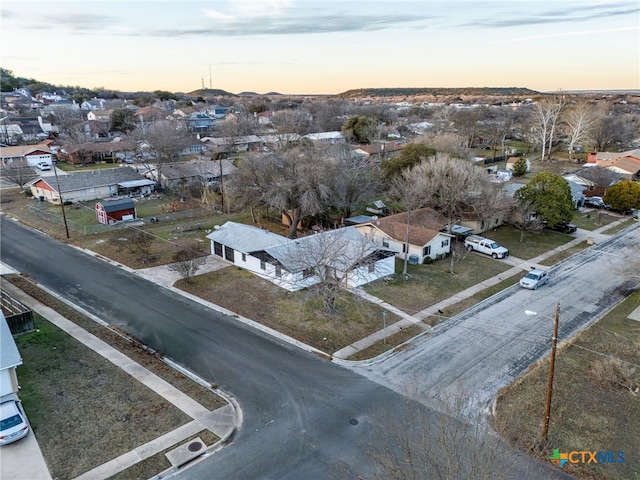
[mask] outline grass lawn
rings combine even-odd
[[[338,301],[336,314],[330,314],[325,311],[319,299],[304,291],[291,293],[247,271],[234,267],[228,267],[223,269],[194,277],[192,285],[182,280],[176,282],[175,286],[193,294],[274,329],[330,354],[381,329],[383,325],[382,308],[369,302],[362,300],[347,292],[343,292]],[[389,311],[386,320],[387,326],[395,323],[399,318]]]
[[[414,314],[459,292],[482,281],[508,270],[511,266],[484,255],[470,252],[462,261],[455,265],[453,274],[449,272],[450,264],[448,259],[437,261],[431,264],[415,265],[408,265],[409,280],[404,280],[400,274],[396,274],[393,279],[382,279],[364,286],[364,290],[373,295],[410,314]],[[402,272],[403,264],[401,260],[396,260],[396,272]]]
[[[591,231],[602,227],[620,219],[612,215],[608,215],[605,210],[599,210],[595,209],[591,211],[583,213],[575,212],[572,222],[580,228]]]
[[[580,334],[572,344],[560,346],[556,359],[548,443],[539,455],[546,460],[555,448],[565,453],[576,450],[625,452],[625,462],[618,464],[566,464],[563,469],[566,473],[585,479],[619,480],[637,478],[640,471],[640,396],[623,387],[602,383],[598,378],[616,379],[615,375],[596,375],[593,369],[611,356],[623,360],[630,369],[630,377],[640,387],[640,377],[637,367],[640,363],[640,322],[626,318],[640,303],[640,291],[636,291],[598,322]],[[498,394],[496,426],[513,444],[526,451],[541,452],[537,447],[541,432],[547,387],[549,363],[545,361],[533,367],[529,373]]]
[[[93,468],[190,421],[189,417],[158,395],[115,366],[44,319],[36,315],[35,321],[38,331],[18,336],[16,342],[24,363],[17,369],[21,387],[20,396],[53,478],[73,478]]]
[[[502,246],[508,248],[511,255],[525,260],[533,258],[572,240],[571,236],[561,233],[549,230],[544,230],[533,233],[527,233],[523,242],[520,242],[520,231],[510,225],[504,225],[494,230],[483,235],[495,241]]]
[[[589,247],[586,241],[584,241],[577,245],[571,247],[555,254],[539,262],[541,265],[548,266],[552,266],[558,263],[575,254],[580,252],[584,249]]]
[[[384,340],[378,342],[350,356],[348,359],[354,361],[365,360],[373,358],[387,351],[391,348],[401,344],[413,338],[425,330],[419,325],[411,325],[404,328],[400,331],[394,334],[389,336]]]

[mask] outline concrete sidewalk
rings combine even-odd
[[[83,480],[96,480],[110,477],[137,463],[187,439],[202,430],[209,430],[221,438],[221,442],[228,438],[239,425],[240,415],[233,402],[214,411],[210,411],[185,394],[125,355],[45,305],[39,302],[8,282],[2,281],[2,288],[15,298],[25,304],[76,339],[117,366],[192,418],[192,421],[174,430],[87,472],[76,478]],[[47,479],[51,478],[34,435],[29,435],[30,439],[15,443],[21,447],[21,453],[15,450],[2,450],[2,480],[18,480]],[[219,445],[213,445],[199,453],[201,454],[214,450]],[[179,448],[174,462],[182,463]],[[222,392],[215,392],[223,397]],[[189,450],[184,449],[187,456]],[[26,465],[30,469],[25,472]],[[185,461],[192,459],[184,457]]]
[[[412,316],[365,292],[361,289],[352,289],[353,293],[367,300],[380,305],[384,308],[399,315],[401,320],[356,342],[333,353],[334,358],[345,359],[361,350],[369,347],[408,326],[417,324],[430,329],[429,318],[442,318],[442,313],[446,308],[470,297],[492,286],[532,268],[548,269],[548,266],[544,266],[539,263],[552,256],[590,239],[595,245],[611,237],[603,232],[608,230],[627,220],[625,217],[621,219],[592,231],[580,229],[570,236],[575,238],[568,242],[529,260],[525,260],[511,256],[501,260],[496,260],[513,266],[510,269],[453,295],[445,300],[430,306]]]

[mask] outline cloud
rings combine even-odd
[[[564,22],[578,22],[607,17],[616,17],[640,13],[640,8],[636,2],[617,2],[613,3],[607,2],[601,3],[583,4],[577,4],[571,7],[554,9],[539,13],[531,13],[523,17],[521,12],[508,14],[508,16],[505,11],[501,16],[504,18],[480,20],[468,23],[461,26],[468,26],[492,28],[514,27],[532,25],[561,23]]]
[[[76,33],[82,33],[104,29],[113,25],[118,25],[119,21],[116,17],[108,15],[88,13],[66,13],[64,14],[53,14],[42,17],[36,18],[34,23],[24,28],[47,30],[63,28]]]
[[[577,31],[563,32],[534,35],[497,41],[491,43],[498,44],[504,44],[521,42],[546,38],[560,37],[579,36],[587,36],[624,31],[638,30],[638,27],[621,27],[617,28]]]
[[[220,12],[208,11],[207,16],[214,21],[210,27],[159,29],[145,32],[144,35],[163,36],[248,36],[271,35],[314,34],[349,32],[366,32],[383,30],[395,27],[418,28],[420,23],[429,17],[406,14],[385,15],[347,14],[340,13],[310,16],[268,17],[253,18],[249,21],[245,18],[240,19]]]

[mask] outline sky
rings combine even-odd
[[[440,87],[525,87],[538,91],[579,90],[640,90],[640,2],[636,0],[584,0],[564,1],[485,0],[452,1],[276,0],[156,1],[86,0],[57,1],[3,0],[0,5],[0,65],[17,75],[59,85],[131,91],[153,91],[190,92],[206,86],[234,93],[335,94],[357,88]]]

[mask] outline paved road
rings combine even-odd
[[[210,458],[187,470],[182,476],[191,479],[217,479],[240,478],[270,479],[331,478],[333,464],[342,463],[350,466],[354,477],[361,475],[366,478],[372,463],[362,448],[370,434],[373,420],[398,414],[407,401],[403,396],[355,372],[320,359],[139,277],[23,227],[0,215],[2,238],[2,261],[114,326],[118,326],[192,371],[236,397],[243,411],[244,423],[232,444]],[[466,362],[448,363],[438,359],[443,368],[435,375],[431,371],[415,376],[426,389],[448,385],[460,365],[471,366],[478,361],[466,356]],[[401,379],[400,357],[418,365],[420,358],[416,351],[426,349],[421,343],[410,356],[394,357],[382,366],[380,375],[367,371],[377,381],[401,390],[390,378]],[[535,463],[520,455],[508,453],[521,459],[518,468],[538,471],[534,478],[561,478],[562,474],[546,465]],[[479,344],[474,349],[487,350]]]
[[[568,339],[581,329],[597,320],[629,294],[638,281],[620,274],[634,257],[638,263],[640,248],[640,223],[622,235],[614,237],[569,259],[550,271],[551,283],[535,291],[526,290],[514,286],[473,307],[434,329],[421,341],[373,366],[353,368],[368,377],[399,392],[404,392],[407,385],[416,385],[415,396],[436,406],[441,399],[461,390],[469,392],[482,405],[489,406],[498,390],[523,374],[531,364],[549,353],[556,303],[560,302],[559,341]],[[538,312],[538,316],[526,316],[525,309]]]

